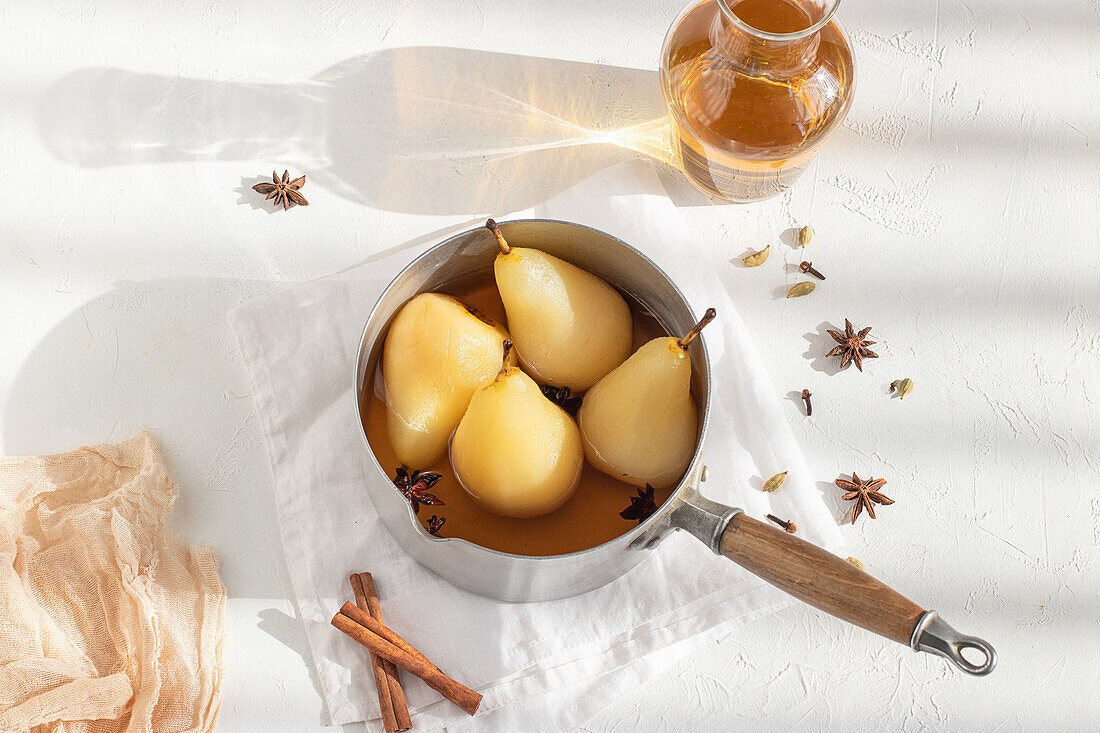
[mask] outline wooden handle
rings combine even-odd
[[[909,647],[914,629],[924,609],[848,562],[810,543],[739,512],[731,519],[721,539],[721,553],[747,570],[795,597],[825,612]]]

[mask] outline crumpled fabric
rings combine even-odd
[[[167,473],[152,435],[143,431],[116,446],[104,444],[53,456],[0,458],[0,732],[81,733],[213,731],[222,697],[222,645],[226,630],[226,596],[211,549],[170,542],[163,527],[179,491]]]

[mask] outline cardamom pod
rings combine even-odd
[[[814,291],[816,286],[814,282],[805,281],[796,284],[790,288],[786,297],[789,298],[805,296]]]
[[[846,561],[854,566],[859,569],[865,571],[865,567],[861,561],[854,557],[850,556],[846,558]]]
[[[814,232],[810,226],[806,225],[799,230],[798,237],[799,244],[804,248],[812,239]]]
[[[784,471],[773,476],[764,483],[762,487],[762,491],[770,493],[775,491],[783,485],[788,472]]]
[[[904,378],[897,383],[897,390],[900,398],[903,399],[912,392],[914,386],[913,381],[909,378]]]
[[[746,267],[756,267],[761,265],[768,259],[770,252],[770,245],[767,245],[764,249],[749,255],[742,259]]]

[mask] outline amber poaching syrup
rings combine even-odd
[[[669,35],[662,65],[662,82],[670,113],[674,156],[689,179],[710,195],[734,201],[755,201],[780,193],[795,180],[822,143],[844,117],[851,100],[853,66],[850,48],[834,20],[815,33],[800,39],[771,40],[752,35],[725,18],[716,0],[704,0],[687,12]],[[739,19],[752,28],[772,34],[798,33],[811,27],[821,17],[797,0],[729,0],[728,6]]]
[[[448,457],[444,456],[433,465],[412,468],[431,471],[443,475],[431,491],[444,501],[444,506],[421,506],[417,518],[426,529],[433,513],[447,519],[439,533],[440,537],[458,537],[491,549],[514,554],[540,556],[565,554],[591,548],[615,538],[637,526],[638,521],[622,519],[618,514],[628,507],[637,487],[615,479],[597,470],[586,461],[576,492],[563,506],[551,513],[536,518],[518,519],[498,516],[480,507],[457,482]],[[375,377],[367,382],[359,396],[367,439],[378,462],[392,477],[399,464],[388,438],[381,377],[377,362],[370,367]],[[504,307],[497,291],[491,269],[483,273],[453,281],[438,291],[453,296],[498,323],[506,323]],[[669,335],[652,316],[627,296],[633,318],[634,350],[651,339]],[[671,487],[655,490],[655,500],[659,507],[672,493]]]

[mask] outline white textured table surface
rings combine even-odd
[[[409,240],[428,241],[498,213],[532,204],[631,154],[590,140],[585,127],[634,125],[660,113],[654,65],[679,1],[540,2],[461,1],[449,3],[313,2],[180,3],[0,2],[0,160],[0,344],[0,449],[7,454],[54,452],[153,428],[181,490],[174,529],[217,550],[230,596],[231,635],[220,731],[320,730],[325,719],[291,603],[270,507],[270,476],[225,311],[246,299],[348,267]],[[706,242],[789,406],[789,418],[839,520],[844,510],[829,482],[843,472],[884,476],[896,504],[842,532],[871,572],[998,647],[1001,664],[991,677],[977,680],[800,606],[765,618],[713,643],[587,723],[586,730],[1083,730],[1100,728],[1100,434],[1100,229],[1100,8],[1095,0],[845,1],[840,14],[857,52],[858,90],[849,121],[789,197],[752,206],[705,207],[672,185],[695,235]],[[800,255],[785,245],[761,271],[740,268],[740,257],[808,221],[819,232],[807,254],[829,280],[808,299],[783,300]],[[873,324],[881,356],[864,370],[834,373],[825,327]],[[307,173],[310,208],[272,213],[247,189],[273,167]],[[908,375],[917,387],[904,403],[888,397],[888,383]],[[794,394],[806,386],[814,393],[815,415],[804,418]],[[479,103],[515,111],[485,124]]]

